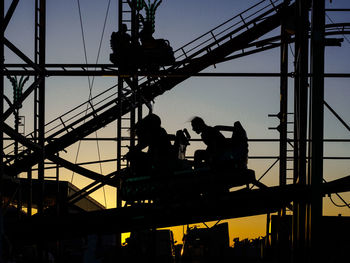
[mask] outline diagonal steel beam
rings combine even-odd
[[[45,157],[59,165],[72,171],[88,178],[94,180],[99,181],[103,181],[105,178],[106,177],[98,173],[92,171],[70,162],[56,155],[52,154],[49,155]]]
[[[45,157],[52,161],[70,170],[86,177],[93,180],[103,181],[105,177],[103,175],[99,174],[87,169],[80,166],[72,163],[64,159],[53,154],[50,154]],[[9,136],[17,140],[22,144],[31,150],[35,152],[40,152],[42,149],[39,145],[33,142],[27,138],[22,135],[18,133],[6,123],[4,123],[3,127],[3,131]]]
[[[350,127],[336,112],[325,100],[324,103],[324,104],[333,114],[346,128],[349,132],[350,131]]]
[[[7,124],[5,123],[3,123],[3,130],[7,135],[16,140],[31,150],[36,151],[41,150],[41,148],[38,144],[34,143],[30,140],[17,132]]]
[[[28,64],[37,71],[39,72],[43,72],[42,71],[37,64],[36,64],[28,57],[21,51],[12,43],[7,39],[4,36],[3,41],[3,43],[18,56],[25,62]]]
[[[3,23],[2,32],[6,32],[5,31],[12,17],[17,6],[19,2],[19,0],[13,0],[7,12]]]
[[[96,180],[96,181],[90,184],[79,191],[68,197],[68,202],[72,204],[76,203],[77,202],[83,198],[87,196],[91,193],[94,192],[102,187],[107,184],[109,185],[116,186],[112,184],[108,184],[108,182],[109,182],[114,178],[112,177],[117,175],[117,171],[116,171],[104,176],[104,178],[100,180]]]

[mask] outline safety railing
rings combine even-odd
[[[255,26],[256,23],[267,16],[277,11],[280,6],[284,4],[284,0],[263,0],[237,15],[233,17],[190,42],[174,51],[177,63],[174,67],[178,67],[186,63],[192,59],[200,56],[223,44],[231,39],[236,35]]]

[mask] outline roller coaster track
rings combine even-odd
[[[176,61],[174,65],[162,70],[162,76],[142,79],[136,92],[133,87],[126,87],[120,100],[111,92],[112,88],[88,101],[89,111],[86,115],[84,110],[73,117],[69,116],[73,111],[59,117],[46,125],[46,135],[45,156],[49,159],[62,150],[126,114],[140,105],[131,99],[136,94],[142,98],[141,103],[146,103],[174,87],[188,78],[210,66],[221,61],[234,52],[242,52],[256,40],[278,27],[285,12],[293,12],[294,5],[283,1],[268,1],[264,0],[187,44],[176,51]],[[31,146],[30,139],[18,136],[16,138],[24,145],[29,149],[22,152],[16,162],[10,158],[7,162],[7,173],[12,174],[17,174],[27,170],[38,162],[37,148]],[[86,104],[80,104],[76,109],[86,107]],[[103,98],[96,103],[92,100]],[[60,162],[59,158],[55,157],[55,162]],[[62,161],[61,165],[65,166],[67,162]],[[5,130],[12,131],[9,126]]]

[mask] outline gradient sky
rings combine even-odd
[[[267,129],[278,125],[277,119],[268,117],[268,114],[276,114],[279,110],[279,78],[258,78],[228,77],[224,78],[194,77],[185,81],[172,90],[155,99],[154,112],[161,116],[163,125],[169,133],[175,133],[177,129],[188,128],[193,138],[199,138],[191,131],[189,120],[195,115],[201,116],[210,125],[231,125],[237,120],[241,121],[251,139],[271,139],[280,137],[277,131]],[[164,0],[156,12],[156,28],[155,37],[168,39],[175,50],[185,44],[260,1],[226,0]],[[47,1],[47,63],[85,63],[84,52],[77,0]],[[97,55],[107,8],[109,0],[80,0],[88,63],[109,63],[109,39],[112,32],[117,31],[118,17],[116,0],[111,1],[98,61]],[[88,79],[84,77],[51,77],[47,79],[46,101],[46,120],[50,121],[88,99],[89,93]],[[33,58],[34,42],[34,0],[20,1],[5,35],[11,41],[28,56]],[[268,72],[275,73],[279,71],[279,48],[217,65],[206,69],[205,72]],[[350,94],[349,79],[325,79],[325,99],[347,123],[350,123]],[[327,47],[325,71],[329,73],[349,73],[350,63],[350,36],[346,37],[341,47]],[[230,240],[237,236],[243,238],[265,235],[265,215],[261,216],[230,220]],[[70,147],[61,156],[72,161],[85,162],[99,159],[96,142],[83,142]],[[325,108],[325,139],[350,139],[350,132]],[[349,160],[325,160],[324,165],[324,178],[330,181],[350,174]],[[278,143],[250,143],[249,156],[278,156]],[[350,156],[350,143],[325,143],[324,156]],[[115,190],[108,187],[91,195],[107,207],[115,207]],[[270,159],[258,160],[249,160],[249,168],[255,169],[257,178],[261,176],[275,160]],[[94,81],[93,94],[97,94],[115,84],[117,78],[97,77]],[[116,144],[99,142],[100,159],[111,159],[116,157]],[[349,209],[338,208],[331,204],[328,198],[324,198],[324,215],[350,215]],[[24,104],[20,114],[26,116],[26,132],[32,132],[32,100],[30,97]],[[328,12],[327,23],[336,22],[350,22],[350,12]],[[278,185],[278,165],[266,175],[262,182],[271,185]],[[115,169],[115,163],[108,163],[101,166],[91,164],[88,168],[106,174]],[[115,122],[97,132],[98,137],[115,137]],[[327,8],[350,8],[350,2],[345,0],[326,1]],[[72,182],[81,188],[91,181],[75,174]],[[6,49],[5,63],[23,63],[19,59]],[[293,80],[290,78],[289,105],[290,113],[293,109]],[[188,151],[190,155],[204,145],[193,143]],[[62,169],[62,179],[71,181],[72,173]],[[293,71],[294,53],[290,51],[290,63],[289,72]],[[6,94],[12,98],[12,88],[6,80]],[[350,200],[350,194],[346,193],[342,195],[345,200]],[[13,1],[5,0],[6,8]],[[340,200],[335,197],[335,201],[340,204]],[[9,125],[14,122],[10,118]]]

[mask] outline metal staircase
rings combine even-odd
[[[163,69],[158,77],[140,79],[138,89],[134,90],[131,86],[124,87],[122,97],[115,92],[114,86],[52,121],[46,124],[46,135],[45,154],[47,158],[55,154],[115,120],[122,117],[143,104],[147,103],[188,78],[210,66],[223,60],[234,53],[244,53],[246,48],[252,47],[251,43],[255,41],[280,25],[281,17],[285,12],[293,12],[294,5],[284,3],[284,1],[271,1],[264,0],[199,37],[175,51],[176,63],[172,66]],[[12,160],[6,162],[9,172],[21,173],[37,163],[39,158],[37,152],[24,151],[19,157],[15,168]],[[86,104],[93,102],[94,107],[89,107],[85,115]],[[136,93],[140,100],[134,100]]]

